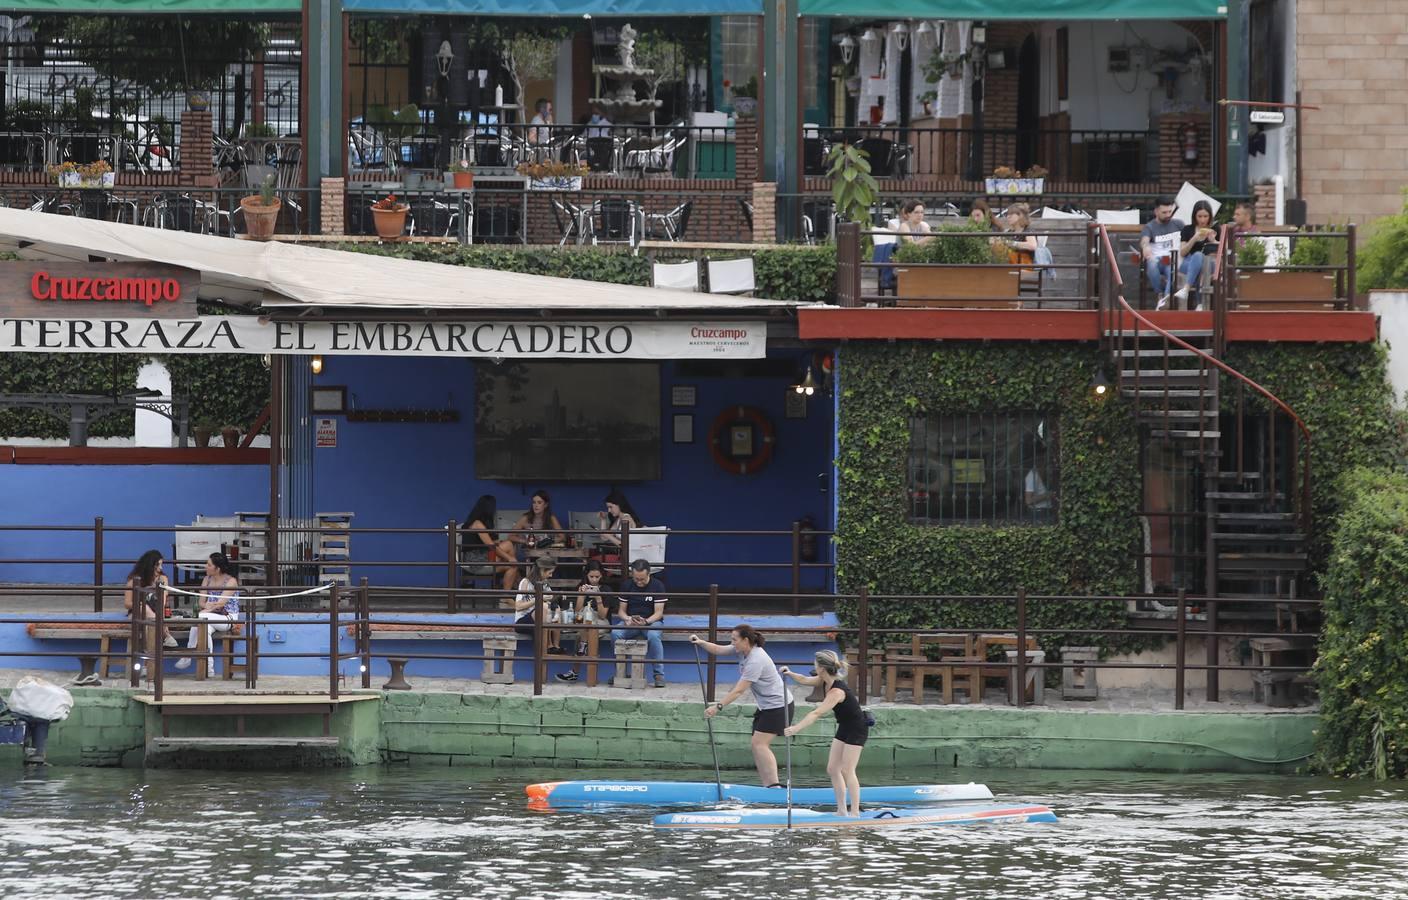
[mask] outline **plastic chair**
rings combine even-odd
[[[653,287],[697,292],[700,286],[699,271],[697,262],[691,261],[682,263],[654,263],[652,269]]]
[[[731,260],[711,260],[707,261],[709,286],[709,293],[718,294],[744,294],[751,295],[755,288],[753,259],[749,256],[741,259]]]

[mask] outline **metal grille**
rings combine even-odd
[[[1053,417],[1039,411],[916,417],[912,419],[908,472],[909,520],[916,524],[1056,524],[1058,511],[1058,458]]]

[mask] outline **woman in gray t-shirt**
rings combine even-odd
[[[731,644],[715,644],[691,634],[690,641],[713,655],[737,654],[739,661],[739,678],[731,691],[720,701],[707,707],[705,714],[711,717],[724,707],[740,698],[745,690],[752,689],[757,708],[753,715],[751,750],[763,787],[780,787],[777,762],[770,744],[792,721],[793,705],[776,666],[763,648],[765,638],[750,625],[740,624],[731,631]]]

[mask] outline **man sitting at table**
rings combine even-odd
[[[554,123],[552,102],[544,98],[536,100],[535,109],[535,114],[531,121],[528,138],[530,143],[535,145],[549,143],[551,139],[551,127]]]
[[[1144,225],[1140,237],[1140,251],[1146,274],[1158,298],[1156,309],[1162,309],[1167,305],[1169,295],[1172,291],[1172,274],[1171,257],[1184,225],[1182,221],[1173,217],[1175,202],[1171,197],[1160,197],[1156,202],[1154,218]]]
[[[599,105],[593,104],[591,108],[592,114],[587,123],[587,128],[584,136],[589,139],[594,138],[608,138],[612,136],[611,127],[612,123]]]
[[[661,631],[667,600],[663,584],[651,574],[649,561],[642,558],[630,563],[630,581],[623,585],[623,594],[629,592],[629,596],[619,596],[618,615],[624,627],[612,631],[613,646],[617,662],[617,676],[625,675],[624,661],[620,651],[620,641],[644,638],[648,645],[648,657],[654,660],[654,687],[663,689],[666,685],[663,662],[664,653]],[[614,676],[609,684],[615,685]]]

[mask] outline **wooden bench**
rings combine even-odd
[[[1021,307],[1021,269],[986,266],[954,266],[950,267],[895,267],[897,282],[897,305],[901,307],[960,309],[1016,309]]]
[[[514,684],[513,662],[520,636],[509,626],[463,625],[423,625],[416,623],[373,622],[370,626],[371,639],[406,641],[478,641],[482,643],[485,658],[482,662],[481,681],[487,684]],[[410,684],[404,680],[404,670],[409,658],[387,658],[392,668],[392,676],[385,686],[389,689],[410,689]],[[347,633],[355,638],[357,626],[348,626]]]
[[[81,666],[79,679],[96,673],[106,679],[116,667],[121,675],[127,673],[127,660],[111,656],[113,641],[129,641],[132,633],[131,625],[124,623],[69,623],[56,621],[41,623],[30,623],[27,627],[28,635],[37,640],[79,640],[98,639],[98,654],[75,653]],[[208,629],[200,628],[196,649],[192,650],[184,646],[163,649],[163,658],[195,657],[196,680],[206,680],[206,666],[202,664],[209,648],[207,641]],[[173,631],[189,631],[194,622],[187,619],[167,619],[168,627]]]

